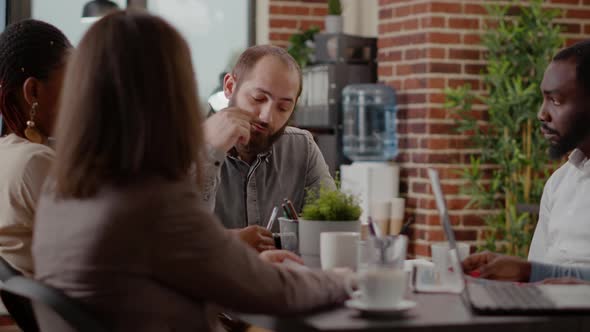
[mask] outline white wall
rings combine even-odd
[[[193,64],[196,71],[200,99],[203,103],[219,84],[219,73],[230,70],[238,55],[248,47],[248,2],[244,0],[148,0],[148,9],[153,13],[162,16],[174,25],[186,39],[191,47]]]
[[[358,35],[368,37],[378,37],[378,0],[341,0],[343,10],[342,17],[343,15],[344,26],[343,28],[345,33],[353,35]]]
[[[180,31],[191,47],[193,64],[196,70],[199,89],[199,94],[201,101],[206,101],[211,92],[217,87],[219,74],[231,67],[236,56],[248,46],[248,8],[246,0],[148,0],[148,10],[154,14],[162,16]],[[91,24],[82,23],[80,19],[83,7],[89,0],[32,0],[32,17],[53,24],[62,30],[75,46]],[[115,0],[122,8],[126,8],[126,0]]]
[[[0,0],[0,32],[4,30],[4,28],[6,25],[6,9],[7,5],[6,0]]]
[[[81,18],[83,6],[90,0],[32,0],[32,17],[52,24],[59,28],[70,40],[73,45],[77,45],[83,35],[90,25],[89,23],[82,23]],[[125,8],[126,4],[126,0],[112,0],[119,4],[121,8]]]
[[[256,38],[255,43],[258,45],[265,45],[269,43],[269,0],[256,0]]]

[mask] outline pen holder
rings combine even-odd
[[[279,217],[278,219],[279,223],[279,227],[280,233],[285,234],[291,233],[295,235],[295,242],[297,246],[297,250],[295,251],[298,255],[299,253],[299,222],[296,220],[289,219],[284,217]]]
[[[276,249],[281,249],[290,251],[297,254],[298,252],[298,243],[297,236],[291,232],[285,233],[273,233],[273,238]]]
[[[279,223],[279,228],[281,233],[294,233],[298,238],[299,234],[298,228],[299,222],[296,220],[294,220],[283,217],[279,217],[278,219]]]

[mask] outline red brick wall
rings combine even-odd
[[[302,30],[306,30],[315,25],[323,29],[324,27],[324,16],[327,15],[327,0],[270,0],[269,15],[269,42],[274,45],[287,46],[289,36]]]
[[[454,121],[449,113],[443,109],[444,89],[468,82],[475,88],[481,88],[480,73],[485,67],[483,56],[484,49],[480,44],[480,35],[483,31],[486,11],[482,4],[493,2],[489,0],[379,0],[379,39],[378,72],[379,80],[395,88],[398,92],[399,112],[400,156],[398,160],[402,167],[401,192],[407,199],[407,217],[415,217],[410,250],[418,256],[430,256],[429,243],[444,240],[426,171],[426,167],[433,167],[439,170],[458,240],[469,241],[474,245],[484,230],[482,221],[478,216],[486,212],[465,208],[469,198],[459,195],[459,189],[464,183],[456,174],[468,161],[471,151],[464,148],[467,138],[453,133]],[[289,35],[314,25],[323,26],[323,18],[327,13],[327,0],[270,0],[269,17],[269,40],[273,44],[287,47]],[[547,7],[562,9],[562,16],[558,21],[563,27],[568,44],[590,37],[590,0],[546,0]],[[480,107],[481,117],[485,118],[485,109]]]
[[[443,108],[445,87],[455,87],[467,82],[477,89],[481,88],[480,71],[484,68],[483,49],[480,45],[480,35],[483,31],[486,12],[482,4],[492,2],[488,0],[379,0],[379,65],[378,70],[379,80],[398,90],[399,104],[400,163],[402,167],[402,179],[401,192],[407,196],[407,214],[415,216],[411,249],[417,256],[430,256],[429,243],[444,240],[426,170],[429,166],[439,170],[452,220],[458,240],[469,241],[474,244],[484,230],[482,220],[478,217],[484,212],[465,208],[469,198],[459,194],[459,189],[464,183],[455,173],[468,161],[471,151],[464,147],[468,138],[454,133],[454,121],[449,113]],[[563,9],[562,16],[558,21],[565,29],[564,35],[569,43],[590,37],[590,0],[546,0],[547,7]],[[480,108],[482,119],[485,115],[485,109]]]

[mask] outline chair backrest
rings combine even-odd
[[[26,332],[35,332],[39,331],[38,325],[31,305],[29,301],[15,298],[10,298],[2,301],[4,305],[14,320],[21,329]],[[2,257],[0,257],[0,281],[5,282],[11,278],[17,276],[22,276],[22,273],[13,267]]]
[[[10,265],[4,258],[0,256],[0,281],[4,282],[11,278],[11,277],[18,276],[22,276],[22,273]]]
[[[94,318],[83,309],[81,305],[58,290],[48,286],[38,281],[20,276],[15,276],[4,283],[4,287],[0,291],[0,295],[10,313],[9,303],[28,303],[33,306],[38,324],[42,331],[79,332],[106,332],[107,330]],[[23,328],[24,332],[29,332],[27,329]]]

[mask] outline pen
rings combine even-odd
[[[291,219],[292,219],[292,216],[291,218],[290,213],[285,204],[281,204],[281,206],[282,208],[286,218]]]
[[[371,217],[369,215],[368,219],[369,229],[372,235],[378,238],[382,237],[381,231],[380,227],[373,222]]]
[[[369,232],[371,236],[376,236],[375,231],[374,224],[372,222],[371,217],[368,217],[367,221]]]
[[[285,198],[285,202],[288,208],[291,213],[293,221],[294,220],[298,220],[298,216],[294,207],[291,201],[290,200]]]
[[[278,208],[279,207],[275,206],[272,211],[271,214],[270,218],[267,225],[266,229],[270,231],[271,230],[278,213]]]
[[[404,223],[399,233],[400,234],[407,234],[405,233],[409,230],[409,226],[412,221],[412,217],[410,217],[406,223]]]

